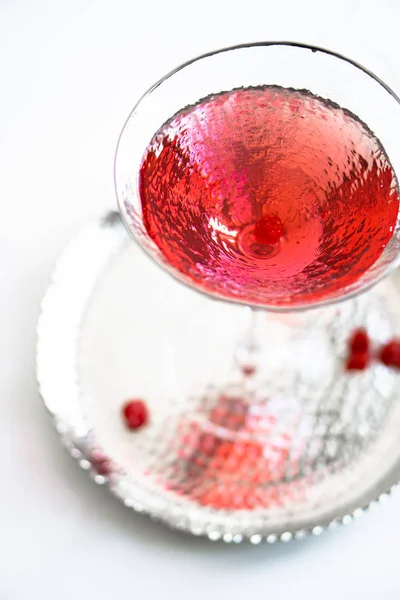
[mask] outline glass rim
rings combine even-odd
[[[180,282],[199,293],[206,296],[210,299],[249,306],[254,309],[277,313],[300,312],[337,304],[356,297],[368,291],[384,279],[400,265],[400,254],[384,269],[380,275],[371,281],[367,282],[358,289],[348,291],[336,297],[332,297],[309,303],[301,302],[295,305],[250,303],[238,298],[228,298],[217,292],[207,291],[192,281],[182,273],[178,271],[152,254],[137,238],[127,222],[118,190],[116,173],[120,144],[126,128],[138,108],[153,91],[174,75],[189,66],[204,59],[233,51],[254,48],[281,46],[309,50],[313,53],[321,53],[343,61],[360,70],[376,82],[400,105],[400,98],[393,89],[372,71],[360,63],[338,52],[316,45],[293,41],[257,41],[237,44],[202,53],[180,64],[168,72],[149,87],[139,98],[125,120],[117,141],[114,160],[114,186],[120,216],[130,236],[146,253],[157,265]]]

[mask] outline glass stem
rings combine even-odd
[[[259,366],[260,352],[260,321],[263,316],[265,316],[265,312],[261,309],[256,309],[249,306],[245,307],[247,321],[244,334],[237,345],[235,355],[235,362],[237,367],[244,376],[249,376],[254,375],[257,371]]]

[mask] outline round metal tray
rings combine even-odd
[[[243,329],[243,307],[213,301],[180,284],[160,269],[129,239],[117,214],[112,212],[86,228],[68,245],[58,262],[44,298],[38,326],[37,374],[41,395],[69,452],[99,485],[105,484],[125,505],[183,531],[233,543],[249,540],[253,543],[297,540],[350,521],[390,492],[400,479],[400,404],[396,393],[400,375],[375,362],[365,373],[350,375],[340,372],[346,337],[354,326],[366,324],[375,342],[384,341],[398,329],[399,279],[396,273],[369,296],[342,304],[330,333],[337,356],[325,386],[317,386],[311,399],[308,387],[299,382],[297,398],[271,402],[266,414],[262,394],[256,399],[259,428],[230,439],[225,426],[209,416],[215,408],[231,422],[242,411],[240,382],[233,382],[228,392],[223,386],[231,372],[232,351]],[[121,417],[121,404],[130,397],[144,397],[152,415],[148,426],[135,432],[127,430]],[[275,371],[277,347],[265,359]],[[318,361],[318,353],[308,357],[314,372]],[[279,384],[273,394],[279,399]]]

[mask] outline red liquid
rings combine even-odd
[[[238,89],[213,96],[180,112],[156,133],[145,154],[140,174],[140,192],[145,228],[167,262],[202,290],[245,302],[272,305],[292,305],[323,300],[355,282],[379,257],[392,236],[396,224],[399,202],[396,178],[381,145],[365,125],[349,112],[309,93],[276,87]]]

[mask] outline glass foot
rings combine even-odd
[[[248,317],[243,307],[213,301],[177,283],[152,262],[129,239],[116,214],[112,213],[82,231],[61,256],[43,303],[38,329],[37,372],[41,393],[67,448],[100,485],[104,483],[127,505],[190,533],[237,542],[248,539],[255,543],[304,537],[307,532],[320,533],[324,528],[348,521],[400,480],[398,373],[375,361],[363,372],[348,372],[344,369],[349,336],[356,326],[366,327],[376,348],[399,330],[400,280],[396,273],[374,292],[326,310],[318,310],[303,316],[258,315],[256,348],[249,346],[246,331]],[[132,397],[144,399],[150,411],[150,424],[137,431],[128,431],[120,414],[123,403]]]

